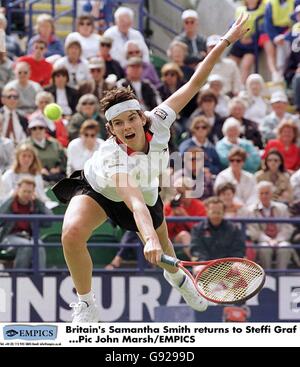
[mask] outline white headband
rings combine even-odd
[[[141,108],[140,104],[137,99],[134,99],[122,102],[121,102],[112,106],[105,112],[105,116],[108,122],[109,121],[110,121],[117,116],[122,113],[127,111],[134,110],[141,110]]]

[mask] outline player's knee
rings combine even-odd
[[[83,235],[82,231],[81,231],[79,226],[75,225],[68,225],[63,228],[62,233],[62,243],[65,250],[73,250],[74,252],[74,248],[84,246],[86,246],[86,242],[87,240]]]

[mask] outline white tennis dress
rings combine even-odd
[[[140,152],[128,154],[125,146],[119,145],[115,138],[111,137],[100,146],[99,150],[95,152],[91,158],[85,163],[84,172],[86,179],[94,190],[98,192],[110,200],[117,202],[123,201],[116,191],[111,177],[118,173],[126,173],[134,178],[143,195],[146,205],[153,206],[156,202],[158,198],[159,175],[166,170],[169,160],[168,144],[170,137],[170,128],[176,117],[175,111],[165,104],[161,104],[150,112],[144,113],[150,118],[152,123],[150,129],[152,137],[149,143],[149,150],[147,154]]]

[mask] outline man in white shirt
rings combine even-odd
[[[116,11],[114,15],[116,25],[109,28],[105,31],[104,36],[109,37],[113,39],[112,47],[110,53],[112,58],[118,60],[122,67],[126,67],[126,60],[124,52],[123,53],[125,43],[130,40],[134,40],[139,41],[140,45],[142,49],[143,59],[144,62],[150,62],[149,55],[149,50],[144,40],[144,38],[140,32],[132,28],[133,24],[134,16],[134,12],[130,8],[124,7],[119,7]]]
[[[17,111],[17,107],[19,99],[19,95],[17,90],[9,87],[5,87],[2,92],[2,95],[1,99],[3,106],[0,110],[0,112],[3,116],[3,124],[2,129],[1,136],[6,137],[12,140],[16,144],[20,143],[24,139],[27,137],[26,132],[28,124],[27,118],[21,113]]]

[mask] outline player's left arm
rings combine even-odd
[[[149,211],[145,203],[143,196],[134,179],[129,175],[125,173],[119,173],[112,176],[116,189],[117,194],[122,198],[128,208],[132,211],[136,225],[145,243],[144,252],[145,257],[151,264],[156,264],[160,261],[163,251],[158,237],[153,225],[153,222]]]
[[[174,93],[164,102],[178,114],[194,96],[198,93],[200,88],[203,84],[217,61],[220,57],[227,46],[241,38],[247,33],[248,29],[245,29],[245,24],[249,16],[242,13],[230,29],[221,40],[205,58],[199,65],[196,70],[191,79],[184,85]]]

